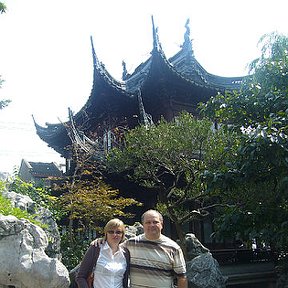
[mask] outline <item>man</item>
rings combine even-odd
[[[130,267],[130,282],[131,288],[169,288],[173,287],[173,281],[176,275],[178,288],[186,288],[188,287],[186,275],[186,266],[182,250],[176,242],[165,236],[161,232],[163,228],[163,217],[157,210],[148,210],[142,215],[141,220],[143,225],[144,233],[135,237],[126,240],[123,245],[129,249],[131,258]]]
[[[141,220],[145,233],[126,240],[123,244],[130,252],[130,288],[172,288],[175,277],[177,278],[177,288],[187,288],[188,286],[186,275],[186,266],[182,250],[176,242],[165,236],[161,232],[163,228],[163,217],[157,210],[148,210],[142,215]],[[97,245],[98,241],[92,241],[93,245]]]

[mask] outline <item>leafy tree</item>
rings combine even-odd
[[[61,249],[63,254],[63,262],[68,267],[72,268],[79,263],[93,236],[91,231],[102,232],[103,224],[114,217],[127,218],[134,216],[131,213],[125,212],[126,208],[132,205],[142,205],[139,202],[131,198],[119,197],[119,191],[106,184],[102,175],[102,157],[94,157],[97,151],[94,145],[89,145],[92,140],[87,143],[81,141],[81,136],[75,127],[72,114],[71,112],[70,124],[65,125],[72,143],[71,147],[73,158],[73,168],[69,172],[73,171],[73,175],[67,174],[64,178],[59,180],[52,188],[54,194],[58,196],[57,203],[65,214],[62,220],[62,224],[66,226],[67,219],[69,223],[67,232],[62,237]]]
[[[102,228],[104,223],[114,217],[125,218],[132,217],[132,214],[124,212],[126,207],[133,205],[141,205],[135,199],[119,197],[119,191],[111,188],[103,180],[87,170],[85,170],[72,179],[68,177],[66,181],[59,185],[56,189],[60,195],[58,205],[63,208],[65,215],[64,220],[68,218],[69,222],[68,231],[61,236],[61,248],[63,256],[63,263],[71,269],[77,265],[81,259],[91,240],[92,235],[91,231],[103,232]]]
[[[0,100],[0,110],[7,106],[11,101],[12,100],[7,100],[3,99],[5,100]],[[0,14],[5,13],[7,8],[6,9],[6,5],[2,2],[0,2]],[[0,78],[0,89],[3,83],[5,81],[1,79],[1,75]]]
[[[59,198],[59,204],[64,208],[70,220],[76,220],[84,230],[93,229],[100,226],[100,224],[109,220],[114,217],[131,217],[132,215],[123,211],[128,206],[139,204],[137,201],[131,198],[127,198],[119,197],[119,191],[111,188],[100,178],[92,174],[86,170],[72,182],[66,182],[58,187],[64,191]]]
[[[250,71],[251,75],[246,77],[243,83],[242,89],[239,91],[228,92],[224,95],[220,94],[210,99],[206,104],[202,104],[202,108],[206,115],[222,123],[231,125],[235,128],[243,127],[246,128],[256,128],[260,125],[266,126],[270,122],[275,126],[279,120],[282,127],[287,121],[287,95],[288,91],[287,62],[287,54],[288,38],[284,36],[273,33],[274,34],[264,35],[258,43],[263,45],[262,50],[262,56],[254,60],[250,65]]]
[[[7,106],[11,101],[12,100],[7,100],[3,99],[5,100],[0,100],[0,110]],[[4,81],[4,80],[1,79],[1,75],[0,78],[0,88],[1,88]]]
[[[1,14],[6,12],[7,7],[6,6],[3,2],[0,2],[0,12]]]
[[[72,125],[67,127],[72,143],[71,149],[73,150],[74,164],[74,174],[63,179],[59,184],[53,188],[59,195],[60,205],[64,207],[70,220],[70,227],[75,219],[82,225],[84,230],[98,227],[100,222],[105,222],[116,216],[123,217],[130,217],[133,215],[123,212],[125,208],[132,205],[142,205],[134,199],[119,197],[119,191],[112,188],[104,182],[101,170],[102,167],[101,160],[93,158],[93,153],[88,152],[77,139],[79,137],[74,137],[77,132],[74,128],[73,123],[73,119],[71,118]]]
[[[239,134],[241,138],[238,155],[234,159],[231,170],[227,171],[220,169],[216,172],[206,173],[206,180],[210,190],[221,190],[222,200],[233,205],[224,209],[216,222],[219,228],[219,235],[237,234],[245,241],[249,242],[253,238],[257,238],[260,242],[280,250],[288,251],[288,241],[287,237],[288,227],[288,111],[288,37],[273,33],[261,38],[259,42],[262,46],[262,52],[260,57],[251,63],[250,70],[251,74],[245,81],[240,92],[227,93],[223,95],[218,95],[202,106],[203,113]]]
[[[216,195],[207,193],[207,189],[202,179],[207,168],[213,170],[219,167],[225,168],[230,158],[235,154],[234,139],[234,135],[228,134],[223,130],[216,131],[212,129],[212,125],[211,121],[205,120],[198,120],[188,113],[184,113],[171,122],[167,122],[162,119],[159,124],[148,128],[141,126],[129,131],[125,136],[125,146],[123,149],[115,148],[108,154],[107,169],[111,172],[124,173],[131,179],[136,182],[145,187],[153,189],[158,196],[159,202],[157,208],[170,218],[174,223],[184,251],[185,247],[183,224],[192,220],[198,220],[208,215],[210,209],[215,206]],[[211,197],[215,198],[212,202]]]

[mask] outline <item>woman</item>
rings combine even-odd
[[[115,218],[109,221],[104,227],[105,239],[106,241],[98,246],[91,245],[87,251],[80,265],[78,273],[75,279],[79,288],[89,288],[87,279],[92,271],[94,275],[93,284],[94,288],[128,288],[128,276],[130,268],[130,254],[128,250],[120,245],[119,245],[123,240],[125,236],[125,228],[124,223],[120,220]]]

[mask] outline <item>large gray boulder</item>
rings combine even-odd
[[[214,259],[208,248],[202,245],[202,244],[193,233],[188,233],[190,234],[186,234],[186,241],[188,261],[186,262],[187,270],[187,275],[189,286],[189,288],[225,288],[226,284],[227,278],[222,275],[219,264],[216,259]]]
[[[211,252],[207,252],[196,257],[192,260],[186,262],[187,268],[187,276],[190,288],[225,288],[227,279],[221,273],[219,265],[216,259],[213,258]]]
[[[18,219],[13,216],[5,216],[1,214],[0,215],[0,287],[33,288],[64,288],[69,287],[69,273],[65,266],[56,258],[49,258],[45,252],[45,249],[48,244],[48,240],[44,231],[39,227],[24,219]]]
[[[2,191],[2,195],[8,199],[9,199],[12,206],[19,208],[28,212],[31,214],[36,214],[35,220],[36,220],[44,224],[45,226],[44,230],[49,240],[48,246],[46,247],[45,251],[47,255],[53,258],[55,257],[61,260],[60,248],[60,244],[61,240],[60,235],[56,221],[53,219],[52,214],[49,210],[36,204],[29,196],[14,192],[15,191]]]

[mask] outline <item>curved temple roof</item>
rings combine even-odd
[[[121,119],[126,121],[131,128],[139,123],[139,119],[143,119],[140,114],[143,107],[152,117],[153,121],[158,121],[162,115],[169,121],[182,110],[186,110],[192,113],[196,113],[196,108],[198,103],[207,101],[210,97],[226,90],[238,90],[241,85],[243,77],[223,77],[211,74],[206,71],[195,58],[190,35],[189,20],[185,23],[186,31],[184,37],[184,42],[179,52],[172,57],[167,59],[162,49],[158,36],[158,32],[154,25],[154,21],[152,16],[153,47],[150,57],[136,68],[132,74],[128,74],[126,70],[125,63],[123,63],[123,77],[122,81],[118,81],[111,76],[102,63],[98,60],[91,36],[91,40],[93,63],[93,84],[91,93],[86,103],[74,117],[74,122],[77,128],[81,130],[84,134],[94,131],[106,121],[111,121],[111,119]],[[34,121],[37,133],[42,140],[64,157],[68,159],[69,149],[66,148],[72,144],[65,126],[68,123],[50,124],[46,124],[46,127],[42,127]],[[135,124],[135,115],[137,115],[138,119]]]

